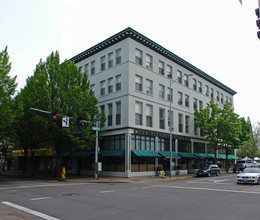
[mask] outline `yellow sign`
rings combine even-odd
[[[34,155],[35,156],[51,156],[53,155],[52,148],[42,148],[40,149],[33,149]],[[13,151],[12,152],[12,156],[15,157],[19,157],[24,156],[24,150],[15,150]],[[29,149],[28,154],[28,156],[31,156],[31,152]]]

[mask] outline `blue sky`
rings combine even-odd
[[[242,117],[250,117],[252,123],[260,122],[260,103],[259,99],[260,67],[260,41],[257,37],[256,17],[255,10],[258,6],[258,0],[243,0],[242,7],[238,0],[163,0],[159,1],[151,0],[133,0],[129,1],[115,0],[34,0],[0,0],[0,48],[1,52],[7,45],[12,65],[11,76],[17,75],[18,89],[25,87],[27,77],[33,74],[36,65],[40,59],[44,60],[53,51],[59,50],[61,61],[70,58],[126,28],[131,27],[197,67],[237,92],[234,98],[235,112]]]

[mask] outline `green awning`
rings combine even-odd
[[[73,152],[71,156],[72,157],[82,157],[80,158],[87,157],[91,157],[92,153],[93,154],[95,153],[92,151],[84,151],[80,152]]]
[[[228,155],[228,159],[239,159],[239,158],[233,155]]]
[[[162,151],[158,152],[162,157],[170,158],[170,152],[166,151]],[[177,153],[173,152],[172,151],[173,158],[180,158],[180,157]]]
[[[226,159],[226,155],[222,154],[220,154],[218,155],[222,158],[220,159]]]
[[[215,158],[215,154],[208,154],[209,157],[213,159]],[[216,158],[219,159],[224,159],[218,155],[216,155]]]
[[[207,154],[201,153],[195,153],[194,155],[199,158],[210,158]]]
[[[62,157],[70,157],[72,153],[70,152],[64,152],[62,155]]]
[[[194,154],[190,153],[178,153],[181,157],[186,158],[196,158],[196,156]]]
[[[108,150],[106,151],[101,151],[101,155],[105,157],[124,157],[125,155],[125,150]]]
[[[161,157],[161,155],[160,155],[154,151],[150,151],[138,150],[132,150],[132,153],[136,155],[136,156],[143,157]]]

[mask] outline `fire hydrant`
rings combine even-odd
[[[62,168],[61,177],[62,179],[66,179],[66,171],[65,167]]]
[[[162,178],[166,177],[165,176],[165,171],[163,169],[162,174]]]

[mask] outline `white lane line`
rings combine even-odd
[[[4,204],[20,210],[31,214],[47,220],[61,220],[59,219],[45,214],[32,210],[27,208],[13,203],[7,201],[5,202],[1,202]]]
[[[120,190],[109,190],[105,191],[101,191],[100,193],[111,193],[119,191]]]
[[[221,179],[219,180],[214,180],[214,183],[220,183],[218,182],[228,181],[230,179]]]
[[[157,187],[155,186],[147,186],[143,187],[140,188],[144,189],[147,189]]]
[[[260,194],[260,192],[253,191],[231,190],[220,189],[208,188],[191,187],[187,187],[175,186],[171,186],[157,185],[158,187],[167,188],[172,188],[187,189],[196,190],[211,191],[227,192],[238,193],[253,194]]]
[[[4,187],[0,188],[0,190],[12,189],[16,189],[31,188],[46,187],[64,186],[71,186],[80,185],[84,185],[97,184],[95,183],[76,183],[68,184],[70,183],[65,183],[63,184],[54,184],[38,185],[25,186],[9,187]]]
[[[35,198],[29,199],[33,201],[39,200],[42,200],[52,198],[50,197],[41,197],[39,198]]]

